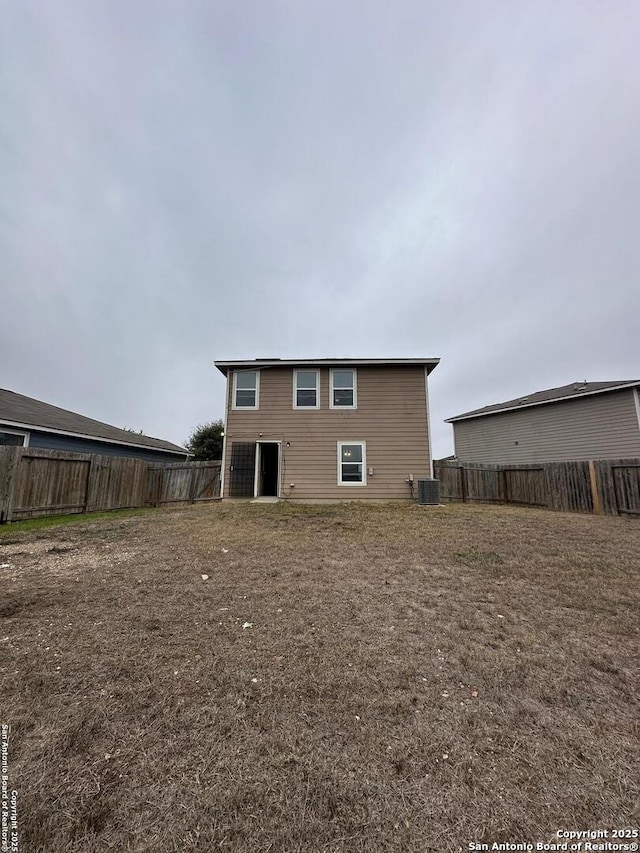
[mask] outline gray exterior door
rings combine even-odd
[[[233,442],[231,450],[229,497],[241,498],[254,496],[256,446],[256,442]]]

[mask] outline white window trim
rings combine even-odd
[[[0,425],[0,432],[16,435],[20,435],[24,437],[23,447],[29,447],[30,433],[25,431],[8,428]],[[15,444],[10,446],[16,446]]]
[[[334,368],[339,372],[348,370],[352,371],[353,377],[353,405],[349,406],[339,405],[334,405],[334,369],[330,370],[329,405],[331,409],[346,410],[353,410],[357,409],[357,369],[350,367],[342,367],[340,368]]]
[[[367,471],[366,448],[366,441],[358,440],[346,440],[337,442],[337,482],[338,486],[351,487],[359,488],[367,485]],[[351,481],[343,482],[342,477],[342,447],[346,445],[360,445],[362,448],[362,463],[363,479],[360,483]]]
[[[233,382],[232,409],[238,411],[254,411],[259,409],[260,379],[260,371],[256,369],[257,370],[234,371]],[[237,381],[237,377],[239,373],[255,373],[256,377],[256,391],[255,406],[237,406],[236,403]],[[249,389],[240,389],[244,391]]]
[[[293,379],[293,408],[303,410],[316,410],[320,408],[320,371],[317,369],[295,369]],[[297,390],[311,390],[311,388],[298,388],[298,372],[316,373],[316,384],[315,388],[316,392],[316,404],[312,406],[307,405],[303,406],[297,404]]]

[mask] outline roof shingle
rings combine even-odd
[[[8,390],[0,389],[0,423],[26,426],[36,430],[69,433],[104,441],[109,441],[152,449],[185,454],[185,449],[173,443],[122,429]]]
[[[483,416],[516,409],[558,401],[562,401],[588,395],[610,391],[620,388],[629,387],[640,385],[640,380],[621,380],[619,381],[595,382],[575,382],[568,385],[528,394],[502,403],[494,404],[470,411],[447,419],[448,423],[469,418]]]

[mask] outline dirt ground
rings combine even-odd
[[[617,829],[638,823],[640,521],[491,506],[451,505],[440,509],[392,505],[217,504],[19,532],[19,526],[0,530],[0,722],[9,725],[9,789],[16,789],[21,851],[59,853],[118,851],[274,851],[467,851],[470,843],[557,841],[557,829]]]

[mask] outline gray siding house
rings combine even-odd
[[[492,463],[523,463],[602,459],[640,458],[640,380],[630,381],[582,382],[534,393],[520,398],[474,410],[448,419],[454,430],[455,455],[463,462]]]
[[[55,450],[139,458],[152,462],[169,463],[188,459],[188,451],[170,442],[127,431],[11,391],[0,389],[0,446],[21,446]]]

